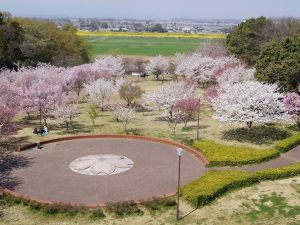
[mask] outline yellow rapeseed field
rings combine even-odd
[[[89,31],[80,31],[79,30],[78,35],[83,36],[94,36],[113,37],[148,37],[167,38],[203,38],[207,39],[208,38],[215,39],[226,38],[226,34],[206,33],[200,34],[180,33],[162,33],[142,32],[109,32]]]

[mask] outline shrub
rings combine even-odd
[[[279,151],[282,152],[286,152],[298,146],[299,144],[300,146],[300,134],[296,134],[292,136],[281,141],[277,143],[275,148]]]
[[[128,202],[112,203],[108,204],[106,208],[109,213],[113,213],[114,214],[118,217],[121,217],[129,215],[139,215],[143,214],[143,212],[134,201],[126,201]]]
[[[235,188],[242,186],[248,185],[257,182],[258,180],[253,173],[248,172],[232,171],[211,171],[194,181],[189,184],[182,187],[180,191],[183,198],[195,207],[201,206],[206,204],[210,202],[221,195]]]
[[[90,219],[95,220],[101,219],[105,217],[105,216],[102,210],[100,209],[96,209],[92,211],[89,217]]]
[[[225,145],[214,142],[213,141],[205,140],[206,141],[194,142],[192,147],[202,152],[208,158],[210,167],[219,166],[238,166],[263,162],[279,156],[280,152],[274,149],[266,149],[262,150],[258,149],[241,147]]]
[[[233,171],[211,171],[191,183],[184,186],[179,190],[181,194],[185,200],[195,207],[202,206],[209,203],[218,197],[229,191],[239,188],[245,187],[265,180],[271,180],[293,176],[300,174],[300,162],[294,165],[277,168],[262,170],[255,172]]]
[[[176,205],[176,201],[174,199],[168,198],[164,199],[154,198],[153,199],[142,203],[142,205],[152,212],[163,210],[165,208],[172,207]]]

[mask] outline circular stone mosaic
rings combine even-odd
[[[85,175],[102,175],[100,176],[108,175],[112,175],[122,173],[132,168],[134,164],[132,160],[124,156],[114,155],[104,154],[100,154],[102,155],[90,155],[83,157],[77,159],[71,162],[69,166],[72,171]]]

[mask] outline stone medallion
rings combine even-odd
[[[122,173],[132,168],[134,164],[132,160],[124,156],[114,155],[105,154],[102,154],[98,155],[90,155],[83,157],[77,159],[71,162],[69,166],[72,171],[85,175],[100,175],[98,176],[112,175]]]

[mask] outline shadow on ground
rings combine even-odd
[[[239,128],[228,130],[223,132],[223,134],[222,138],[226,140],[244,142],[256,144],[271,144],[275,141],[282,140],[292,135],[288,132],[289,131],[283,130],[274,126],[255,126],[250,129],[246,128]]]
[[[31,165],[31,159],[23,156],[12,154],[14,153],[3,153],[1,154],[0,155],[0,187],[4,187],[13,190],[19,185],[22,183],[21,180],[16,177],[12,177],[11,173],[14,169],[25,168]]]

